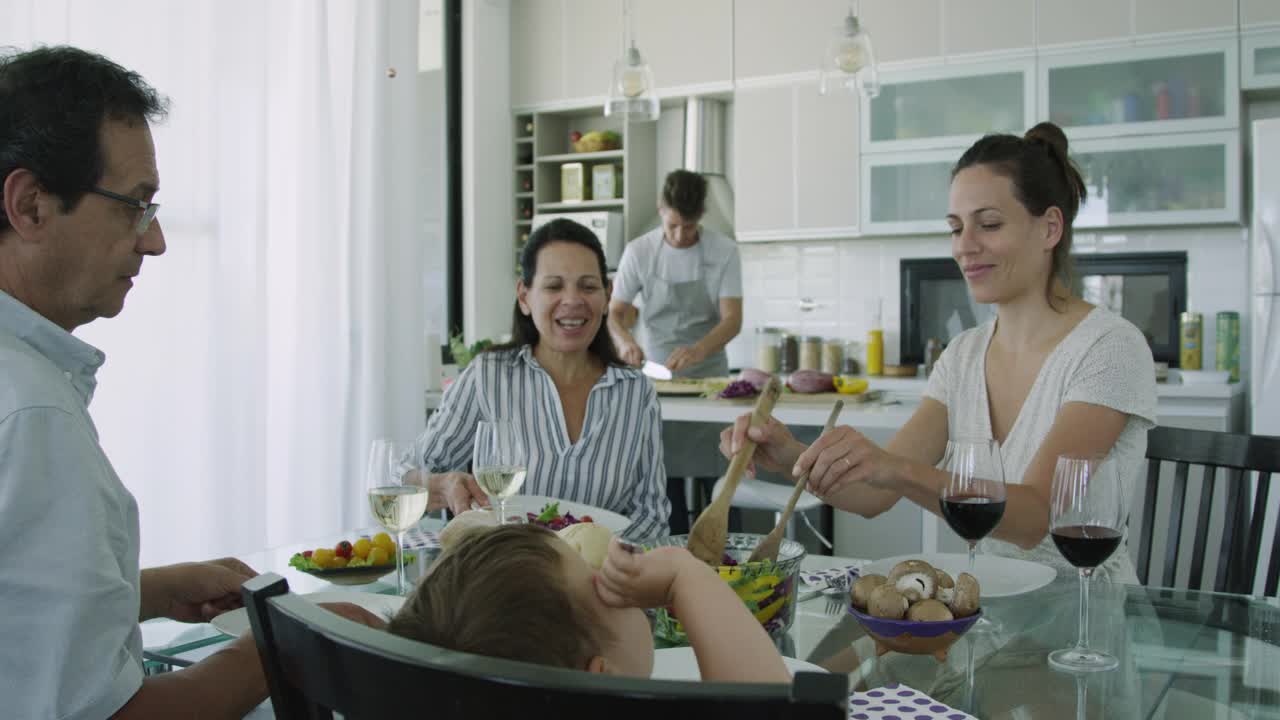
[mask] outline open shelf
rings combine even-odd
[[[536,162],[541,163],[546,163],[588,161],[615,159],[622,159],[624,156],[624,151],[620,149],[616,150],[612,150],[595,152],[571,153],[552,155],[546,155],[537,157]]]
[[[575,210],[579,209],[586,210],[601,209],[622,208],[624,204],[624,199],[611,199],[607,200],[589,200],[578,202],[570,202],[566,203],[558,202],[537,204],[537,211],[554,211]]]

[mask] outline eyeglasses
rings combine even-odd
[[[160,205],[135,198],[119,194],[97,187],[91,187],[90,192],[127,204],[142,211],[141,215],[135,226],[135,231],[139,236],[146,232],[156,215]]]

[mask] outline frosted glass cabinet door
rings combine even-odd
[[[1238,132],[1215,132],[1081,141],[1073,146],[1072,154],[1085,179],[1089,194],[1075,222],[1077,227],[1093,227],[1240,222],[1240,150]]]
[[[1196,42],[1041,56],[1040,115],[1062,126],[1072,138],[1101,137],[1127,133],[1142,134],[1162,132],[1227,129],[1238,125],[1238,101],[1237,46],[1234,39]]]
[[[1021,133],[1031,124],[1034,108],[1032,85],[1034,79],[1033,60],[951,66],[886,74],[882,79],[881,92],[876,98],[863,101],[865,124],[863,134],[863,152],[907,151],[967,146],[984,134],[995,132]]]
[[[1242,36],[1242,73],[1243,77],[1242,82],[1244,89],[1259,89],[1280,88],[1280,31],[1261,34],[1247,35]]]
[[[961,150],[941,150],[876,156],[863,155],[863,234],[947,233],[945,218],[947,212],[951,170],[960,154]]]

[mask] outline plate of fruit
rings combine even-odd
[[[339,585],[357,585],[369,583],[395,570],[395,541],[384,531],[371,537],[359,537],[354,542],[344,539],[329,548],[318,548],[297,553],[290,558],[289,565],[297,570]],[[417,558],[411,553],[405,553],[404,562],[408,564]]]

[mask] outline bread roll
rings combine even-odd
[[[584,523],[573,524],[557,532],[559,537],[580,553],[589,565],[596,569],[600,569],[607,554],[610,540],[614,535],[607,527],[594,523]]]
[[[442,549],[446,550],[454,546],[466,535],[471,531],[483,528],[496,527],[497,523],[495,513],[487,509],[471,509],[455,516],[439,534],[439,539]]]

